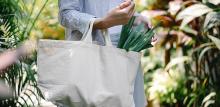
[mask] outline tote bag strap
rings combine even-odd
[[[92,45],[92,33],[93,27],[95,20],[95,18],[92,18],[90,22],[88,30],[83,34],[81,42],[82,41],[87,42],[87,43],[91,43]],[[109,35],[108,32],[108,30],[106,29],[102,29],[101,31],[104,38],[104,39],[106,46],[113,46]]]
[[[95,21],[95,18],[92,18],[90,21],[88,28],[86,28],[86,30],[83,35],[81,41],[87,42],[92,44],[92,35],[93,25]]]
[[[108,29],[103,29],[102,31],[101,29],[105,42],[106,46],[113,46],[108,32]]]

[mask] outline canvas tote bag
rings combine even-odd
[[[40,89],[47,100],[54,102],[62,103],[68,107],[135,107],[133,98],[134,82],[139,67],[140,61],[140,54],[136,52],[127,52],[124,50],[113,47],[109,36],[107,32],[103,33],[106,45],[104,46],[93,44],[92,39],[92,32],[94,20],[93,18],[87,31],[83,36],[81,41],[73,41],[51,40],[40,40],[38,46],[38,53],[37,57],[38,69],[38,84]]]

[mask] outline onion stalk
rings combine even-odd
[[[133,51],[140,52],[142,50],[152,47],[151,42],[151,40],[155,33],[154,32],[154,31],[156,27],[152,28],[153,29],[147,28],[145,28],[145,24],[141,24],[134,27],[133,26],[134,21],[136,17],[133,16],[128,23],[129,24],[124,25],[122,28],[119,42],[117,47],[123,49],[125,49],[127,51]]]

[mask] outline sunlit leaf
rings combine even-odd
[[[220,26],[220,12],[211,12],[207,14],[206,17],[203,28],[206,33],[207,31],[215,26]]]
[[[205,47],[201,52],[199,56],[198,62],[201,63],[203,56],[204,58],[205,53],[209,51],[210,49],[214,49],[213,48],[212,46],[207,46],[209,47]]]
[[[211,39],[215,44],[216,46],[220,51],[220,39],[217,38],[213,36],[210,35],[208,36],[210,40]]]
[[[209,107],[210,105],[215,103],[215,100],[210,100],[206,102],[204,106],[205,107]]]
[[[178,57],[171,60],[167,65],[165,69],[165,71],[167,71],[174,66],[181,63],[187,62],[191,60],[191,58],[187,56],[182,56],[184,57]]]
[[[191,34],[196,35],[198,34],[198,31],[195,30],[188,26],[185,26],[181,29],[184,31]]]
[[[216,93],[214,92],[212,92],[204,98],[202,102],[202,105],[208,101],[211,100],[212,97],[216,96]],[[207,107],[207,106],[206,105],[206,107]]]
[[[188,7],[182,11],[177,15],[176,20],[183,20],[182,25],[181,23],[181,28],[182,28],[194,19],[207,13],[213,11],[213,9],[212,9],[207,6],[203,4],[195,4],[193,5]]]
[[[213,4],[216,5],[220,4],[220,0],[203,0],[204,3],[208,2]]]
[[[18,97],[22,100],[17,102],[20,102],[23,106],[28,107],[28,103],[27,103],[26,99],[23,98],[23,96]]]
[[[176,20],[181,20],[185,18],[190,16],[194,17],[198,17],[202,15],[211,11],[214,11],[212,9],[207,6],[203,4],[195,4],[193,5],[188,7],[182,11],[177,15]]]

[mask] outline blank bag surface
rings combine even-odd
[[[92,27],[94,22],[94,18],[91,22],[87,32],[83,36],[82,41],[74,41],[52,40],[39,40],[37,61],[38,65],[38,84],[46,99],[53,102],[58,102],[68,106],[69,107],[134,107],[133,93],[134,85],[134,81],[139,67],[140,61],[140,54],[136,52],[127,52],[124,50],[113,47],[111,43],[109,35],[107,33],[103,33],[104,38],[105,40],[106,46],[102,46],[98,45],[92,43]]]

